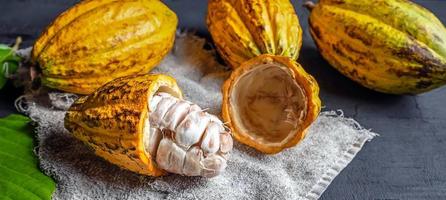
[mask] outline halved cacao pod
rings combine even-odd
[[[294,61],[298,58],[300,49],[302,44],[302,30],[297,16],[292,5],[289,0],[209,0],[207,20],[208,28],[216,45],[218,52],[232,68],[237,68],[245,61],[262,54],[270,54],[291,57]]]
[[[320,110],[319,88],[313,77],[305,72],[303,68],[295,62],[298,57],[301,46],[302,33],[297,16],[292,5],[289,0],[210,0],[207,19],[208,27],[219,52],[222,57],[234,70],[231,76],[225,83],[222,91],[224,96],[222,112],[224,119],[232,130],[234,137],[240,142],[248,145],[264,153],[278,153],[284,149],[295,145],[304,137],[306,129],[316,118]]]
[[[344,75],[366,87],[380,92],[396,94],[416,94],[432,90],[446,84],[446,30],[443,24],[428,10],[407,0],[322,0],[316,5],[311,3],[307,4],[312,11],[309,19],[311,34],[322,55],[330,64]]]
[[[112,163],[135,172],[148,175],[155,176],[163,175],[165,172],[157,167],[151,156],[146,152],[143,140],[144,136],[144,126],[148,113],[148,103],[150,99],[155,93],[160,91],[168,93],[176,97],[181,98],[182,94],[174,79],[168,76],[160,75],[147,75],[143,76],[139,76],[119,78],[105,85],[92,94],[79,98],[70,108],[65,117],[65,127],[76,137],[94,149],[95,153]]]
[[[206,113],[199,107],[189,102],[182,100],[181,92],[173,78],[165,75],[136,75],[116,79],[106,84],[90,95],[82,97],[75,102],[68,111],[65,117],[65,127],[77,138],[92,148],[95,153],[108,161],[121,167],[138,173],[153,176],[159,176],[169,172],[190,176],[196,176],[213,177],[222,172],[227,166],[226,161],[232,148],[232,138],[230,134],[224,127],[222,122],[216,117]]]
[[[177,23],[177,16],[159,0],[87,0],[82,1],[59,16],[54,21],[37,40],[33,48],[32,57],[33,61],[40,66],[42,83],[49,87],[80,94],[89,94],[104,84],[116,78],[136,74],[144,74],[151,70],[172,49]]]
[[[290,58],[286,57],[270,55],[261,55],[244,63],[233,71],[229,79],[224,83],[223,90],[223,106],[222,111],[224,119],[232,130],[235,138],[240,142],[250,146],[262,152],[271,154],[279,152],[286,148],[295,146],[300,141],[304,138],[307,129],[317,117],[321,108],[321,103],[319,97],[319,88],[317,83],[311,75],[307,74],[301,66]]]

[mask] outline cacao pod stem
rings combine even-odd
[[[15,53],[19,48],[19,47],[22,42],[22,38],[20,36],[16,38],[16,41],[13,47],[12,48]]]
[[[303,5],[305,7],[310,11],[312,11],[312,10],[316,5],[315,6],[314,2],[310,1],[306,1]]]

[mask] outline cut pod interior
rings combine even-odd
[[[158,145],[161,139],[160,137],[153,137],[153,129],[151,130],[149,117],[150,113],[150,102],[155,94],[160,93],[167,93],[175,97],[180,98],[182,94],[179,94],[174,90],[167,86],[160,85],[156,90],[148,99],[147,105],[148,105],[149,110],[147,113],[145,118],[143,132],[144,132],[143,137],[143,141],[145,149],[144,149],[147,155],[148,153],[153,159],[156,155],[156,151],[158,147]]]
[[[170,91],[159,89],[149,100],[148,107],[149,109],[144,128],[144,144],[145,150],[156,164],[158,168],[173,173],[189,176],[201,176],[210,178],[218,175],[227,167],[226,160],[232,147],[232,139],[229,131],[225,128],[223,123],[219,118],[204,111],[197,105],[179,98],[182,95],[175,95]]]
[[[259,65],[248,70],[238,77],[235,81],[230,92],[230,106],[232,123],[247,136],[259,143],[269,146],[280,146],[292,139],[294,135],[298,133],[307,114],[307,98],[304,90],[297,82],[293,76],[293,72],[288,68],[279,63],[273,62]]]

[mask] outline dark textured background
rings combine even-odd
[[[315,76],[321,86],[321,97],[326,110],[342,109],[346,116],[352,117],[359,121],[362,125],[382,135],[366,145],[350,165],[338,176],[324,194],[322,199],[446,199],[446,88],[438,89],[432,92],[417,96],[396,96],[380,94],[364,88],[346,78],[330,67],[328,63],[324,61],[316,49],[307,29],[308,11],[302,8],[303,0],[293,2],[300,17],[301,23],[305,31],[302,52],[299,60],[306,70]],[[36,38],[48,23],[64,10],[78,1],[72,0],[0,0],[0,43],[12,43],[17,36],[22,36],[25,41],[23,47],[31,45]],[[207,2],[203,0],[166,0],[165,2],[178,14],[181,28],[193,31],[202,36],[209,38],[205,23],[205,18]],[[10,83],[5,90],[0,91],[0,117],[15,112],[13,104],[14,99],[23,91],[13,88]],[[428,8],[446,24],[446,0],[417,0],[416,2]]]

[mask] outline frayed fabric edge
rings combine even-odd
[[[321,116],[337,118],[348,125],[348,126],[352,127],[359,132],[360,136],[357,141],[352,144],[350,148],[345,151],[341,157],[337,160],[335,164],[328,169],[317,182],[307,194],[304,198],[310,200],[315,200],[319,199],[331,183],[350,162],[354,159],[358,152],[362,149],[366,142],[369,142],[380,134],[373,133],[369,130],[364,128],[355,120],[351,118],[345,117],[342,110],[335,111],[326,111],[321,113]]]

